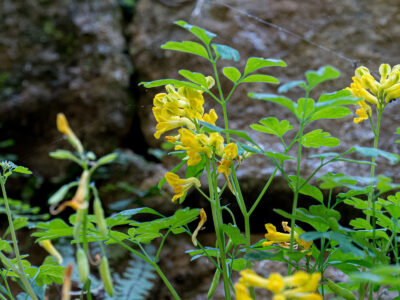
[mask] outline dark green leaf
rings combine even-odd
[[[149,82],[142,82],[138,84],[141,85],[142,85],[147,88],[151,88],[155,87],[164,86],[170,84],[174,85],[176,89],[177,88],[184,86],[203,91],[205,91],[205,89],[200,86],[189,82],[177,80],[175,79],[160,79],[162,80],[157,80]]]
[[[284,154],[275,152],[265,152],[264,154],[268,157],[274,159],[276,159],[280,161],[295,159],[293,158],[295,157]]]
[[[73,228],[66,224],[63,220],[59,219],[55,219],[49,222],[40,223],[35,227],[40,230],[32,234],[32,236],[39,237],[36,241],[42,241],[48,239],[53,240],[51,239],[56,239],[62,237],[68,236],[72,236],[73,234]]]
[[[299,186],[303,186],[302,187],[299,192],[301,194],[306,195],[312,197],[318,201],[322,203],[323,203],[323,195],[322,193],[317,187],[313,186],[307,182],[307,184],[303,178],[299,177]],[[296,180],[297,177],[293,175],[288,177],[291,181],[293,186],[295,186]]]
[[[361,147],[357,146],[355,147],[354,147],[350,150],[354,150],[360,154],[365,156],[372,157],[376,157],[380,156],[388,160],[392,163],[397,163],[399,160],[399,156],[395,154],[384,151],[383,150],[366,147]]]
[[[130,217],[137,214],[142,213],[147,213],[163,217],[163,215],[154,210],[154,209],[146,207],[139,207],[141,208],[136,208],[122,211],[115,215],[117,216],[119,215],[124,216],[128,216]]]
[[[312,116],[314,112],[315,103],[313,99],[309,98],[300,98],[295,106],[295,111],[296,115],[299,120],[305,120],[311,117],[313,117]]]
[[[244,73],[244,75],[246,75],[257,70],[261,68],[268,67],[277,66],[284,67],[288,66],[286,64],[283,60],[275,59],[269,59],[254,57],[250,57],[247,61]]]

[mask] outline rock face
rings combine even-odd
[[[1,5],[0,18],[0,109],[2,128],[2,138],[13,137],[16,141],[16,147],[10,150],[19,155],[20,162],[30,167],[38,175],[46,177],[60,175],[61,167],[48,157],[48,152],[67,145],[56,130],[55,122],[57,112],[64,112],[70,121],[72,127],[87,147],[100,154],[106,154],[120,145],[123,138],[128,134],[131,125],[132,109],[129,88],[131,65],[126,52],[126,41],[123,35],[121,9],[115,1],[104,0],[93,2],[63,0],[55,2],[22,0],[18,1],[4,0]]]
[[[282,59],[288,64],[288,68],[269,68],[264,71],[279,78],[283,83],[304,78],[304,72],[309,69],[315,70],[324,65],[330,64],[342,71],[341,79],[327,82],[310,95],[317,99],[321,92],[331,92],[349,86],[356,67],[364,64],[376,73],[380,64],[384,62],[394,65],[400,62],[400,56],[397,50],[396,38],[399,34],[397,23],[399,8],[396,2],[356,1],[324,1],[323,5],[318,1],[237,1],[233,0],[219,1],[142,1],[138,3],[136,15],[129,31],[132,38],[131,48],[133,52],[132,61],[138,73],[139,81],[149,81],[164,78],[178,78],[178,69],[186,69],[212,76],[210,64],[202,58],[183,53],[162,50],[159,46],[170,40],[195,40],[191,34],[172,23],[181,19],[209,30],[217,34],[216,43],[226,44],[239,50],[242,59],[239,64],[224,61],[220,66],[235,65],[242,71],[247,58],[251,56]],[[296,125],[282,106],[251,99],[246,95],[248,91],[277,93],[276,86],[262,84],[254,84],[240,87],[228,104],[228,113],[232,129],[247,130],[256,141],[273,151],[282,151],[277,137],[260,134],[250,129],[249,125],[269,116],[275,116],[279,119],[287,118]],[[352,116],[345,119],[320,122],[315,122],[308,130],[321,128],[342,140],[340,148],[333,151],[344,150],[354,145],[372,146],[372,135],[367,122],[357,125],[352,122]],[[239,175],[244,185],[243,189],[250,200],[254,198],[274,168],[263,157],[253,156],[240,168]],[[148,90],[142,89],[139,101],[140,109],[139,113],[141,126],[147,143],[153,146],[159,145],[161,141],[153,138],[155,122],[151,109],[153,96],[161,90]],[[384,113],[380,146],[384,150],[398,152],[393,133],[398,125],[398,103],[394,102]],[[356,175],[369,167],[342,163],[326,167],[323,171],[338,171]],[[287,185],[278,178],[269,197],[269,202],[283,191],[289,192]],[[398,169],[379,160],[380,166],[377,172],[392,176],[397,174]],[[304,176],[308,176],[320,161],[303,161],[301,172]],[[294,99],[305,96],[296,89],[288,94]],[[231,85],[225,78],[223,82],[225,96],[229,92]],[[215,107],[219,105],[210,98],[205,100],[208,107]],[[288,165],[289,173],[293,174],[295,167],[294,163]],[[304,157],[316,152],[305,150]],[[325,148],[319,151],[331,151]]]

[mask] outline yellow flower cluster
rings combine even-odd
[[[272,300],[287,300],[291,299],[296,300],[322,300],[322,296],[316,293],[321,276],[320,273],[309,274],[303,271],[299,271],[293,275],[284,277],[277,273],[273,273],[267,278],[257,275],[253,270],[248,269],[241,271],[241,277],[235,287],[235,292],[236,300],[251,300],[248,288],[251,287],[259,287],[271,291],[274,295]]]
[[[236,144],[232,143],[227,144],[223,150],[223,154],[221,164],[219,165],[217,169],[219,173],[226,175],[225,177],[229,176],[231,171],[232,161],[237,158],[238,154],[238,149]]]
[[[288,226],[288,222],[282,222],[282,226],[284,230],[286,233],[277,232],[276,228],[273,224],[269,223],[265,224],[265,225],[267,232],[264,237],[268,240],[267,242],[263,242],[262,246],[264,247],[269,246],[273,244],[278,244],[282,247],[289,248],[290,244],[290,236],[291,228]],[[294,238],[297,243],[305,250],[302,251],[306,251],[310,249],[313,243],[312,241],[308,242],[304,240],[299,238],[299,234],[300,233],[296,232],[294,234]]]
[[[359,116],[354,119],[354,123],[358,123],[369,118],[371,115],[371,108],[365,101],[376,106],[378,109],[383,108],[392,100],[400,96],[400,65],[397,65],[392,68],[387,64],[380,64],[379,71],[381,77],[379,82],[371,75],[369,69],[363,66],[356,69],[352,84],[346,89],[350,90],[355,97],[364,98],[356,104],[360,106],[355,113]]]

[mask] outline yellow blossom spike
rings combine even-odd
[[[168,184],[174,188],[174,192],[175,194],[172,199],[172,202],[180,198],[193,186],[194,186],[198,188],[202,187],[200,182],[197,178],[193,177],[187,178],[188,179],[183,179],[179,178],[179,176],[171,172],[167,172],[165,175],[166,181],[167,179]]]
[[[86,170],[82,173],[76,193],[72,199],[68,201],[66,201],[59,205],[58,203],[50,207],[50,212],[53,216],[60,213],[68,206],[74,209],[75,210],[82,209],[87,207],[87,203],[85,201],[86,194],[88,189],[89,171]]]
[[[66,116],[62,113],[58,113],[57,116],[57,128],[61,133],[65,134],[72,145],[78,152],[80,154],[84,153],[83,152],[83,147],[80,141],[76,136],[69,126],[68,120],[67,120]]]
[[[252,298],[250,296],[248,289],[244,284],[240,283],[236,283],[235,286],[235,296],[236,300],[252,300]]]
[[[198,233],[203,226],[204,224],[207,220],[207,216],[204,209],[202,208],[200,212],[200,220],[197,227],[193,233],[192,238],[192,242],[194,246],[197,246],[197,237]]]
[[[62,256],[61,255],[54,246],[51,241],[52,240],[42,240],[44,241],[40,241],[39,244],[41,246],[51,255],[55,258],[60,265],[62,264],[63,260]]]

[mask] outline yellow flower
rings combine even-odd
[[[193,186],[199,188],[201,185],[200,181],[196,178],[195,177],[191,177],[186,179],[182,179],[177,175],[171,172],[166,172],[165,177],[169,185],[173,187],[175,195],[172,199],[172,202],[180,198]]]
[[[309,274],[303,271],[300,271],[290,276],[283,277],[277,273],[273,273],[267,278],[258,275],[250,269],[247,269],[240,272],[241,276],[238,283],[235,286],[235,294],[238,299],[250,299],[245,297],[248,293],[248,287],[259,287],[270,291],[274,294],[272,300],[323,300],[320,294],[316,293],[321,276],[320,273]],[[239,295],[244,298],[238,298]]]
[[[218,117],[214,109],[211,109],[207,115],[207,113],[203,115],[203,121],[210,123],[214,125],[215,125],[215,123],[218,118]]]
[[[80,141],[76,136],[69,126],[68,120],[67,120],[66,116],[62,113],[58,113],[57,116],[57,127],[58,131],[59,131],[67,136],[71,144],[75,147],[79,154],[83,154],[83,147]]]
[[[289,226],[287,226],[287,222],[282,222],[282,225],[285,231],[289,233],[285,233],[277,232],[276,228],[273,224],[269,223],[265,224],[265,226],[267,230],[267,234],[265,234],[265,238],[269,241],[263,242],[262,246],[264,247],[269,246],[273,244],[278,244],[282,247],[288,248],[289,246],[290,238],[290,230],[291,230]],[[312,245],[312,241],[308,242],[304,240],[299,238],[299,235],[296,231],[294,234],[294,238],[296,242],[304,248],[304,250],[308,250],[310,249]]]
[[[179,129],[180,140],[182,145],[175,146],[175,150],[185,150],[189,158],[188,161],[188,166],[193,166],[197,164],[201,161],[201,154],[205,154],[208,158],[212,158],[212,150],[209,144],[209,138],[204,134],[195,134],[191,131],[185,128]]]
[[[224,139],[219,133],[215,132],[209,134],[209,145],[215,148],[215,151],[217,155],[222,156],[224,149]]]
[[[238,153],[238,149],[236,144],[235,143],[231,143],[227,145],[226,145],[224,149],[224,152],[223,159],[235,159],[237,157]]]
[[[244,284],[240,283],[236,283],[235,286],[235,296],[236,300],[252,300],[252,298],[250,297],[248,289]]]
[[[350,87],[346,89],[350,90],[355,97],[360,97],[369,102],[372,104],[376,105],[378,107],[380,106],[379,102],[376,96],[375,96],[370,93],[364,88],[362,86],[360,78],[356,77],[353,77],[353,83],[351,83]]]
[[[194,246],[197,246],[197,238],[196,240],[199,231],[207,220],[207,216],[203,208],[202,208],[200,212],[200,219],[199,223],[197,227],[193,233],[192,238],[192,242]]]
[[[269,280],[263,277],[258,275],[253,271],[250,269],[245,269],[240,272],[241,275],[240,282],[241,283],[249,287],[258,287],[266,289],[269,283]]]
[[[229,176],[231,172],[232,160],[224,160],[218,165],[217,169],[218,173],[221,173],[227,176]]]
[[[74,209],[75,210],[82,209],[87,207],[87,203],[85,202],[85,198],[87,191],[89,176],[89,171],[85,170],[82,174],[79,183],[78,188],[74,196],[71,200],[63,202],[63,203],[59,205],[57,204],[51,206],[50,209],[50,213],[54,215],[61,213],[64,209],[68,206]]]
[[[358,102],[357,103],[358,106],[359,104],[360,108],[356,110],[356,114],[359,116],[352,121],[357,124],[363,121],[363,120],[367,120],[371,115],[371,109],[369,105],[364,102],[366,101],[363,100]]]
[[[63,260],[62,256],[61,255],[53,245],[51,241],[52,240],[42,240],[44,241],[40,241],[39,244],[41,246],[51,255],[55,258],[60,265],[62,264]]]

